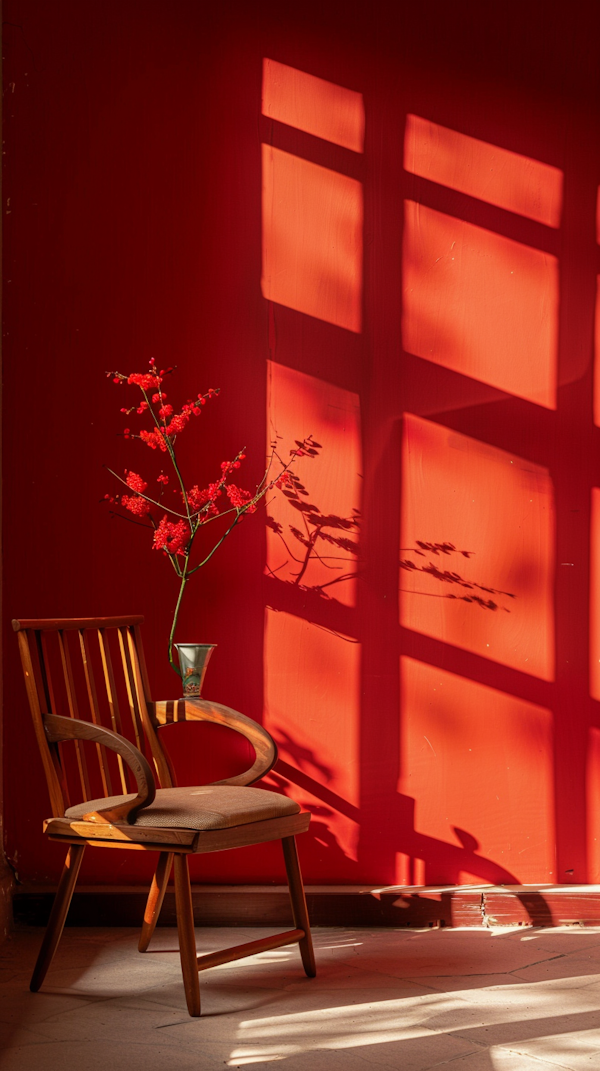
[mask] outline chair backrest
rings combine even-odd
[[[167,754],[156,735],[160,729],[179,722],[209,722],[231,729],[247,738],[256,756],[247,770],[213,783],[238,786],[250,785],[266,775],[277,760],[277,747],[267,731],[259,724],[229,707],[204,700],[177,700],[152,703],[140,629],[142,616],[122,617],[73,619],[14,619],[30,708],[47,780],[53,814],[59,818],[71,804],[109,796],[136,793],[136,781],[122,757],[100,743],[80,739],[55,741],[52,725],[44,723],[47,715],[66,717],[110,729],[129,740],[154,764],[160,788],[173,787],[177,782]]]
[[[129,740],[148,758],[152,759],[162,788],[173,784],[170,769],[158,741],[148,713],[149,685],[140,632],[141,616],[115,618],[14,620],[13,627],[17,633],[28,698],[48,785],[53,814],[60,817],[71,804],[96,798],[136,792],[135,782],[122,758],[99,743],[91,744],[78,740],[58,744],[50,742],[44,723],[45,715],[52,714],[90,722],[110,729]]]

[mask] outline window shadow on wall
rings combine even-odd
[[[501,131],[497,117],[486,126],[481,108],[468,117],[440,102],[421,109],[381,87],[365,94],[364,173],[359,160],[331,149],[330,170],[352,177],[352,194],[330,178],[318,229],[329,259],[307,257],[296,223],[310,213],[296,184],[294,226],[281,198],[275,229],[273,155],[286,124],[297,125],[296,152],[324,163],[330,131],[313,118],[327,99],[341,112],[358,93],[317,79],[320,99],[311,98],[312,122],[280,109],[263,131],[272,144],[263,175],[263,290],[271,317],[270,424],[279,434],[314,435],[323,448],[302,474],[288,507],[315,520],[305,528],[271,511],[267,567],[266,722],[285,748],[281,772],[317,813],[332,879],[508,883],[582,881],[593,871],[585,786],[588,721],[599,718],[587,686],[591,464],[581,445],[591,442],[591,334],[586,359],[581,358],[581,333],[569,316],[578,305],[591,325],[594,288],[578,286],[577,252],[589,256],[589,236],[573,228],[572,202],[591,204],[595,186],[578,157],[565,177],[556,136],[546,135],[550,161],[526,150],[525,129]],[[327,515],[333,519],[330,536],[352,526],[352,567],[329,587],[309,537]],[[305,276],[320,280],[318,308],[286,293],[272,279],[274,248],[280,275],[300,294]],[[327,310],[326,302],[350,278],[354,310],[360,289],[361,318]],[[341,202],[355,206],[351,255],[336,238]],[[359,203],[369,244],[357,260]],[[302,74],[283,72],[283,81],[293,77],[296,97],[302,94]]]

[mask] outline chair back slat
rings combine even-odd
[[[62,815],[69,804],[64,795],[62,783],[62,771],[57,770],[57,752],[53,752],[45,734],[43,718],[43,707],[40,700],[44,693],[37,657],[33,657],[28,635],[21,631],[18,636],[18,641],[27,695],[33,719],[35,733],[41,755],[49,791],[52,810],[55,815]],[[34,644],[35,655],[37,655],[37,644]]]
[[[91,716],[93,723],[98,725],[102,724],[101,719],[90,650],[89,649],[89,631],[81,629],[78,633],[85,680]],[[111,778],[106,749],[102,744],[96,744],[97,754],[103,790],[105,796],[113,795]]]
[[[102,664],[105,687],[106,691],[112,730],[123,735],[120,711],[109,643],[104,628],[99,628],[98,633],[98,640]],[[128,782],[129,770],[125,765],[121,756],[117,754],[118,769],[122,792],[126,794],[134,788]]]
[[[51,662],[48,651],[47,636],[45,632],[35,632],[35,638],[38,657],[36,663],[43,686],[43,692],[47,700],[48,710],[52,713],[57,713],[57,707],[54,688],[50,666]],[[59,754],[53,753],[53,758],[61,784],[66,807],[70,806],[71,802],[68,784],[63,772],[65,758],[62,744],[58,742],[55,746]]]
[[[149,744],[161,787],[175,787],[176,783],[174,771],[169,762],[167,755],[159,744],[153,722],[149,715],[149,707],[151,703],[147,675],[143,655],[143,650],[139,630],[127,631],[127,639],[129,659],[132,670],[132,677],[136,702],[136,709],[139,711],[144,728],[145,738]]]
[[[127,639],[128,629],[119,628],[117,631],[128,700],[131,719],[135,734],[135,742],[139,750],[144,751],[144,742],[143,731],[139,715],[138,707],[137,694],[133,677],[133,671]]]
[[[141,635],[141,630],[139,625],[134,625],[129,635],[133,634],[135,653],[144,695],[146,703],[151,701],[151,692],[147,670],[144,652]]]
[[[62,629],[57,632],[63,672],[64,681],[70,718],[79,719],[79,708],[73,676],[72,666],[67,638]],[[90,788],[90,784],[86,758],[83,742],[75,739],[74,743],[78,766],[83,802],[93,798]]]
[[[49,741],[45,728],[45,717],[52,714],[110,728],[133,743],[147,757],[150,749],[161,784],[167,787],[171,782],[168,765],[162,754],[147,708],[149,686],[139,627],[143,617],[19,620],[13,622],[18,639],[30,709],[49,787],[52,813],[61,817],[69,805],[119,793],[128,794],[137,789],[131,774],[119,755],[92,739],[69,739],[58,744]]]
[[[38,657],[33,663],[35,668],[36,680],[37,685],[40,696],[43,695],[49,710],[55,712],[54,694],[51,675],[47,658],[47,649],[46,636],[38,631],[35,635],[36,648]]]

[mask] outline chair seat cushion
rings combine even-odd
[[[280,794],[251,787],[238,787],[221,785],[157,789],[154,802],[137,814],[134,827],[160,827],[199,830],[218,830],[299,813],[301,807],[292,800]],[[91,800],[68,808],[65,813],[65,817],[72,820],[81,819],[89,812],[111,808],[136,799],[135,795],[131,794]]]

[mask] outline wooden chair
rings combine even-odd
[[[201,699],[151,702],[140,632],[142,617],[92,619],[14,620],[34,727],[49,788],[52,814],[43,824],[51,840],[68,845],[66,861],[31,983],[32,991],[40,989],[60,939],[86,846],[160,852],[148,899],[138,949],[146,951],[155,928],[174,860],[176,907],[181,963],[189,1015],[200,1016],[199,970],[297,942],[305,972],[312,977],[316,971],[308,918],[294,835],[307,830],[311,816],[282,794],[248,787],[271,770],[277,759],[276,745],[265,729],[233,709]],[[188,859],[189,854],[217,851],[280,839],[289,883],[294,929],[197,958]],[[180,721],[208,721],[231,728],[246,737],[256,752],[255,762],[245,773],[203,786],[179,789],[158,737],[161,727]],[[157,789],[150,764],[143,751],[148,749],[161,787]]]

